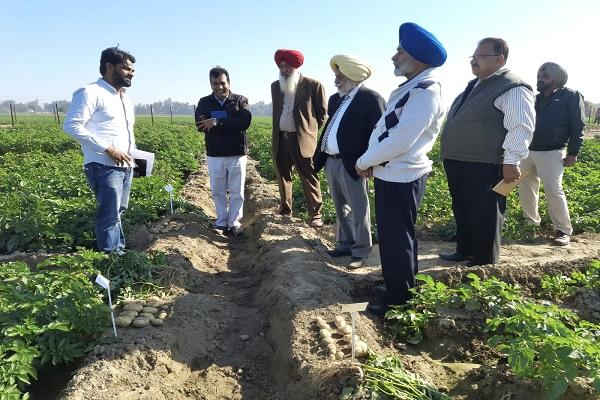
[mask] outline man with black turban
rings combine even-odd
[[[275,54],[274,59],[280,73],[279,80],[272,83],[271,88],[273,111],[272,146],[280,193],[280,206],[277,214],[290,218],[292,214],[292,172],[294,167],[297,171],[300,178],[309,216],[309,224],[314,227],[324,226],[321,218],[322,202],[319,181],[315,171],[312,159],[316,148],[318,132],[323,125],[327,117],[327,108],[324,88],[318,81],[302,75],[298,72],[298,68],[303,64],[304,58],[301,52],[296,50],[278,49]]]
[[[527,172],[519,185],[519,195],[525,221],[538,226],[541,221],[538,209],[540,178],[543,184],[550,218],[555,231],[554,245],[568,245],[573,231],[566,199],[562,184],[563,169],[572,165],[577,161],[577,155],[582,144],[585,121],[585,108],[583,96],[578,92],[565,87],[568,77],[567,73],[560,65],[547,61],[539,69],[537,75],[537,89],[539,93],[535,99],[536,121],[532,142],[529,148],[529,155],[521,164],[521,170]]]

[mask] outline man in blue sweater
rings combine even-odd
[[[543,184],[550,217],[555,230],[554,244],[562,246],[569,244],[571,235],[573,231],[565,194],[562,185],[563,168],[575,164],[582,142],[585,123],[585,109],[583,96],[578,92],[565,87],[568,77],[567,73],[558,63],[546,62],[539,68],[537,76],[537,88],[539,92],[535,100],[536,123],[528,157],[521,163],[521,170],[527,172],[519,186],[519,195],[525,221],[539,226],[541,219],[538,209],[540,179]]]

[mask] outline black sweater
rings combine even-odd
[[[214,95],[214,94],[201,98],[198,103],[195,114],[196,125],[202,117],[206,119],[212,118],[216,118],[218,124],[205,134],[205,143],[207,156],[217,157],[238,156],[248,154],[248,148],[246,130],[250,125],[252,116],[249,107],[247,97],[230,93],[222,107]]]
[[[547,100],[541,93],[536,96],[535,104],[536,116],[536,125],[531,144],[529,149],[533,151],[545,151],[561,149],[565,147],[568,142],[567,155],[577,155],[581,146],[583,138],[583,132],[585,124],[585,110],[583,97],[579,92],[566,88],[560,88],[553,93]]]

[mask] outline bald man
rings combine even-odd
[[[585,109],[583,96],[578,92],[565,87],[568,77],[567,72],[556,63],[547,62],[540,67],[537,74],[537,88],[539,92],[535,100],[536,123],[528,157],[521,164],[522,171],[527,173],[519,185],[519,195],[525,221],[538,226],[541,221],[538,209],[540,179],[543,184],[550,217],[555,231],[554,244],[562,246],[569,244],[571,235],[573,231],[566,199],[562,184],[562,180],[564,168],[574,165],[583,140],[583,132],[585,124]]]

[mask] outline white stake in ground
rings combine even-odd
[[[354,363],[355,361],[355,336],[356,338],[355,329],[355,321],[359,312],[365,311],[369,302],[363,302],[365,303],[360,303],[342,304],[342,312],[349,312],[351,316],[352,326],[352,340],[351,345],[352,349],[351,356],[351,362]]]
[[[117,337],[117,334],[115,321],[113,309],[112,304],[110,289],[110,281],[105,277],[100,274],[98,274],[96,278],[95,282],[107,290],[110,310],[114,336]]]
[[[170,183],[163,188],[169,193],[170,197],[170,207],[171,215],[175,214],[174,213],[173,206],[173,195],[172,193],[174,188],[173,187]]]

